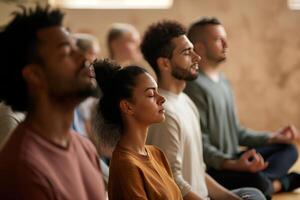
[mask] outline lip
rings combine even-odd
[[[95,78],[96,77],[93,65],[91,65],[88,67],[89,73],[89,77],[91,78]]]
[[[199,70],[199,66],[198,63],[194,63],[191,67],[191,69],[197,72]]]
[[[165,109],[163,108],[159,110],[159,113],[165,113]]]
[[[81,66],[82,70],[81,68],[82,73],[86,75],[91,78],[95,78],[95,73],[93,63],[92,65],[89,61],[85,60],[82,64]]]

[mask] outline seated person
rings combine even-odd
[[[182,198],[180,191],[174,180],[168,163],[163,153],[157,147],[145,145],[149,125],[160,122],[164,120],[164,113],[163,104],[165,99],[157,93],[157,85],[154,79],[142,68],[135,66],[130,66],[123,68],[106,60],[95,62],[94,66],[102,70],[98,77],[102,95],[99,102],[99,110],[105,122],[109,125],[118,127],[120,135],[111,137],[119,137],[119,140],[114,150],[110,164],[110,170],[108,186],[108,195],[110,200],[130,200],[135,199],[162,200],[166,199],[171,200],[181,200]]]
[[[186,36],[185,28],[180,24],[174,21],[164,21],[152,25],[147,29],[141,47],[145,58],[151,65],[156,73],[158,78],[159,92],[166,98],[165,109],[165,114],[166,118],[164,122],[151,126],[147,141],[148,144],[156,145],[163,150],[169,161],[176,182],[180,189],[183,196],[184,200],[205,200],[209,199],[220,200],[232,200],[243,199],[252,200],[265,199],[263,195],[256,189],[248,188],[238,189],[234,191],[227,190],[210,177],[205,171],[205,166],[203,159],[201,133],[200,127],[198,122],[199,118],[199,114],[195,106],[189,97],[183,93],[186,81],[195,79],[198,74],[198,62],[200,58],[194,51],[193,46]],[[145,113],[149,114],[145,109]]]
[[[196,80],[188,83],[185,92],[189,95],[196,105],[201,117],[199,122],[203,133],[204,159],[208,168],[207,172],[215,179],[227,188],[232,189],[240,187],[254,187],[260,189],[264,194],[270,198],[273,193],[283,191],[292,191],[300,186],[300,175],[294,172],[290,173],[288,172],[291,167],[296,161],[298,157],[297,149],[291,144],[294,139],[298,138],[299,133],[294,127],[290,126],[283,128],[282,130],[272,134],[264,132],[256,132],[242,127],[235,112],[235,105],[231,87],[228,81],[220,71],[221,65],[226,59],[228,47],[226,32],[219,20],[203,18],[191,25],[189,29],[188,36],[191,41],[194,45],[195,51],[202,57],[199,62],[200,74]],[[240,152],[240,145],[248,148],[246,151]]]

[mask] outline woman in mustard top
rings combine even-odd
[[[130,66],[123,68],[107,60],[102,60],[95,63],[95,68],[102,73],[97,74],[97,79],[103,95],[100,99],[98,110],[98,116],[104,120],[104,124],[113,127],[118,127],[119,132],[113,131],[109,137],[114,138],[119,138],[118,142],[114,150],[110,164],[110,170],[108,186],[108,195],[110,200],[133,200],[137,199],[142,200],[182,200],[181,193],[173,178],[168,162],[163,154],[157,147],[145,145],[148,129],[151,124],[162,122],[165,118],[163,104],[166,100],[158,94],[156,82],[144,69],[136,66]],[[106,133],[105,139],[109,140]]]

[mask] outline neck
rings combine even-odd
[[[125,147],[137,153],[142,155],[146,155],[147,154],[145,149],[146,137],[147,139],[148,126],[135,126],[127,125],[129,126],[125,126],[119,143],[120,145]]]
[[[49,101],[37,101],[35,107],[28,112],[25,122],[30,125],[35,133],[40,135],[50,141],[61,146],[65,147],[68,145],[70,137],[70,131],[71,125],[73,121],[73,117],[74,109],[77,104],[63,105],[56,103],[49,103]]]
[[[180,94],[184,89],[186,85],[186,81],[184,80],[179,80],[175,78],[171,75],[167,77],[163,77],[159,78],[158,82],[159,88],[160,88],[167,91],[171,92],[175,94]]]
[[[209,60],[202,59],[199,64],[201,71],[205,74],[210,77],[218,76],[220,73],[220,65],[218,63],[212,62],[207,61]]]

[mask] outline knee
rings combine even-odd
[[[238,189],[239,190],[235,193],[244,200],[266,200],[266,198],[261,191],[255,188],[251,188],[247,187],[246,188],[242,188]]]
[[[288,144],[284,145],[284,148],[286,152],[286,156],[289,157],[291,161],[296,162],[298,158],[298,151],[295,145],[293,144]]]
[[[268,179],[265,175],[261,173],[257,173],[253,179],[253,180],[255,183],[253,186],[258,189],[266,196],[271,196],[273,193],[273,186],[271,180]]]

